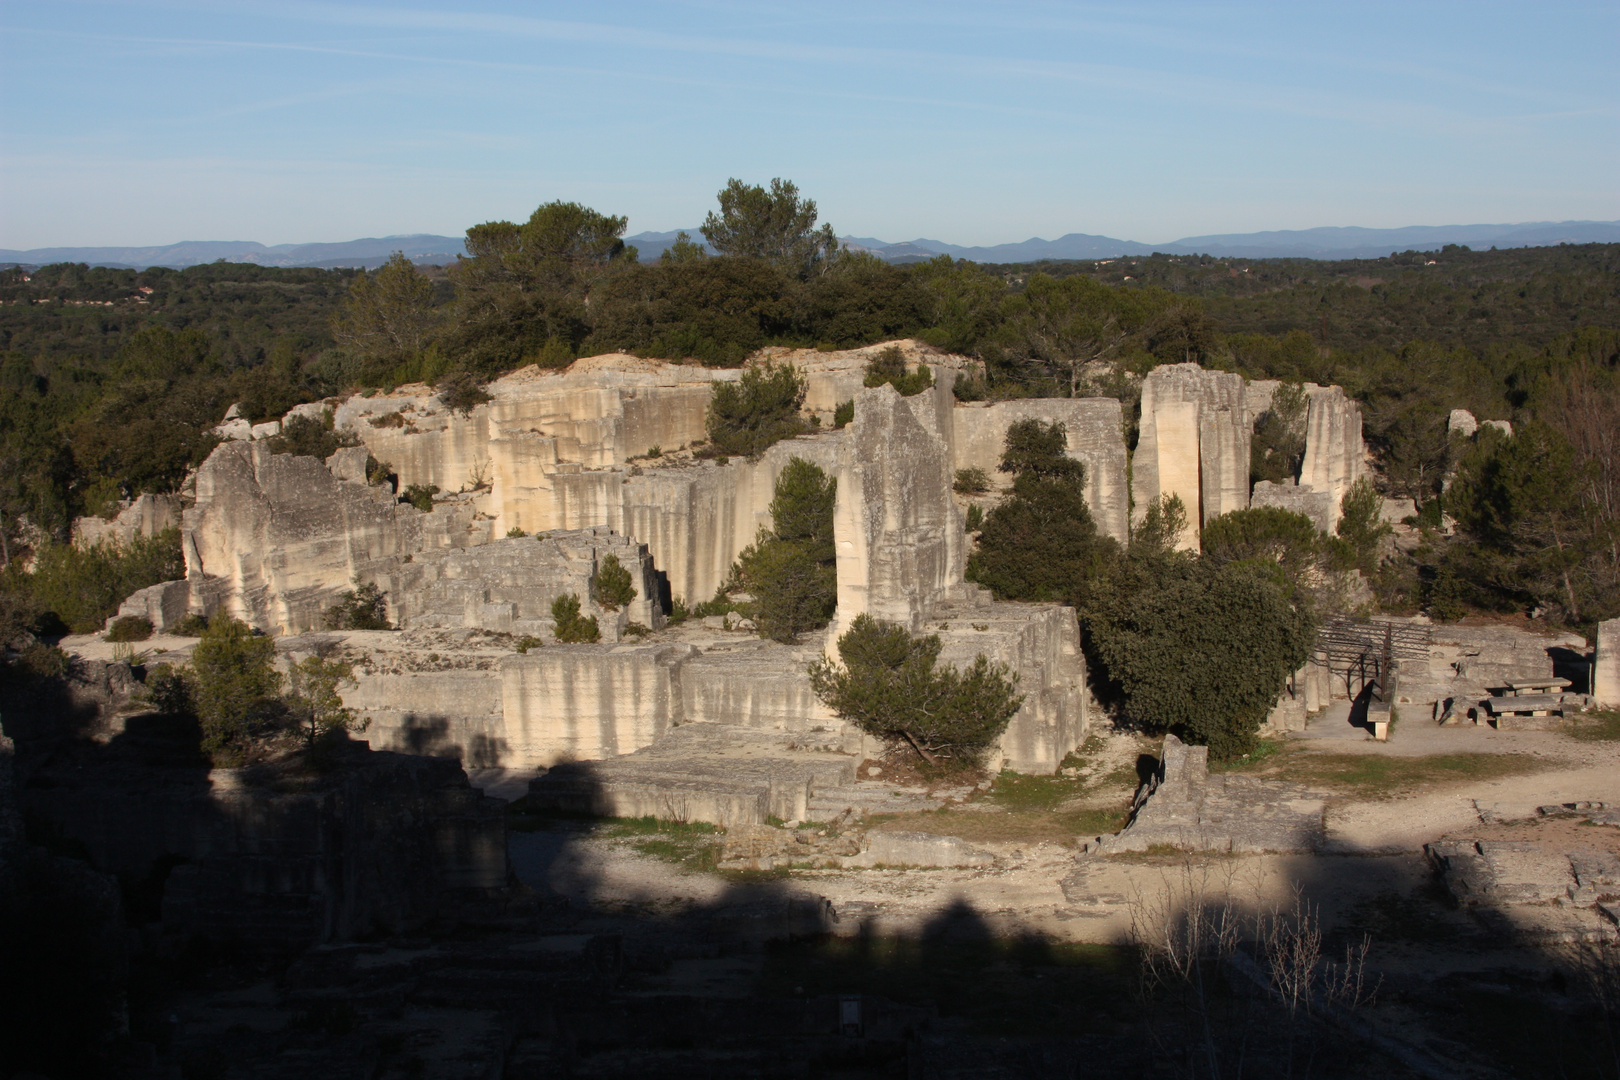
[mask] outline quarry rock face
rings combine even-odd
[[[1300,486],[1330,495],[1332,508],[1331,527],[1337,527],[1342,500],[1349,489],[1366,471],[1366,451],[1362,436],[1362,420],[1359,406],[1338,387],[1323,387],[1307,384],[1308,401],[1306,447],[1299,480]]]
[[[928,610],[963,594],[965,531],[962,514],[952,498],[950,389],[937,384],[933,390],[904,398],[888,385],[862,390],[857,397],[848,453],[839,469],[834,528],[838,573],[838,610],[833,637],[845,632],[861,613],[918,631]]]
[[[1198,550],[1197,532],[1203,523],[1221,514],[1248,506],[1249,448],[1254,424],[1245,404],[1245,384],[1240,375],[1204,370],[1195,363],[1156,367],[1143,381],[1138,448],[1133,466],[1133,496],[1135,520],[1140,523],[1149,508],[1165,496],[1178,495],[1187,513],[1188,529],[1178,540],[1178,547]]]
[[[941,637],[941,663],[966,667],[982,654],[1015,675],[1025,702],[990,755],[992,765],[1049,774],[1085,736],[1088,722],[1084,662],[1073,612],[1056,605],[1001,603],[962,580],[969,540],[952,486],[957,468],[982,468],[1003,487],[1010,479],[996,471],[1008,427],[1025,418],[1064,424],[1068,454],[1086,464],[1086,496],[1100,532],[1127,541],[1132,492],[1138,517],[1162,494],[1180,494],[1190,519],[1179,545],[1196,548],[1203,521],[1248,504],[1249,432],[1277,386],[1185,364],[1156,369],[1143,384],[1141,442],[1128,462],[1122,404],[1114,398],[955,403],[952,385],[974,362],[899,341],[907,365],[929,364],[934,385],[912,396],[864,384],[866,365],[889,345],[839,352],[768,350],[749,363],[793,363],[807,378],[806,412],[825,421],[846,400],[855,404],[852,422],[779,442],[753,460],[697,459],[683,449],[706,438],[705,416],[714,385],[742,375],[615,354],[578,361],[564,372],[526,368],[489,384],[490,401],[457,413],[423,387],[298,407],[296,415],[323,416],[362,441],[324,461],[270,453],[262,438],[223,443],[196,473],[196,500],[182,520],[187,579],[142,590],[123,606],[165,629],[192,612],[226,611],[282,638],[286,658],[338,650],[354,664],[356,684],[344,697],[370,724],[366,738],[393,751],[461,759],[471,767],[550,771],[584,762],[627,762],[592,774],[633,805],[680,805],[741,819],[788,796],[732,793],[712,805],[694,793],[727,770],[669,765],[668,743],[686,726],[753,732],[784,752],[828,755],[829,769],[794,805],[875,746],[814,698],[805,668],[819,655],[838,660],[836,642],[861,613]],[[828,631],[790,646],[759,640],[724,624],[663,630],[667,604],[713,597],[741,551],[769,526],[776,478],[797,457],[838,480],[834,522],[838,608]],[[1299,485],[1262,485],[1254,502],[1302,509],[1328,529],[1362,458],[1359,411],[1337,388],[1310,387],[1305,475]],[[377,584],[401,633],[318,633],[328,608],[358,582]],[[558,645],[549,607],[568,593],[599,623],[600,644]],[[636,597],[619,611],[601,606],[592,586],[609,553],[630,572]],[[439,486],[428,513],[400,500],[392,483],[367,483],[370,461],[386,463],[404,487]],[[1316,682],[1306,678],[1291,701],[1308,706]]]

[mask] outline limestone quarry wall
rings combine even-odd
[[[1341,388],[1307,385],[1308,402],[1306,448],[1299,479],[1300,484],[1330,495],[1331,527],[1338,525],[1343,497],[1366,470],[1366,451],[1362,433],[1362,420],[1359,405],[1347,397]]]
[[[559,646],[504,658],[500,664],[505,740],[511,760],[525,767],[552,765],[562,761],[596,759],[629,753],[650,744],[680,720],[681,697],[677,670],[694,649],[681,645]]]
[[[1065,426],[1068,454],[1086,464],[1086,499],[1100,532],[1128,544],[1130,499],[1122,404],[1112,397],[1081,399],[1028,399],[994,403],[961,403],[953,410],[954,469],[980,467],[991,479],[992,485],[1003,489],[1011,485],[1011,477],[996,470],[1004,452],[1006,432],[1012,424],[1025,419],[1060,422]]]
[[[839,470],[834,525],[838,586],[838,605],[832,638],[844,632],[861,613],[903,625],[916,632],[931,609],[962,595],[965,539],[963,516],[951,496],[954,429],[950,388],[936,383],[935,389],[904,398],[888,385],[863,390],[856,396],[855,417],[850,425],[848,451]]]
[[[121,547],[137,537],[150,538],[167,529],[180,527],[182,510],[178,496],[144,493],[124,502],[119,513],[111,521],[95,516],[77,517],[73,523],[72,540],[75,546],[87,549],[107,542]]]

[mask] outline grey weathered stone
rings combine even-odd
[[[974,848],[961,838],[909,831],[875,831],[867,834],[865,849],[859,854],[842,860],[843,865],[851,867],[984,867],[994,863],[994,855]]]
[[[1207,763],[1208,747],[1187,745],[1171,734],[1165,740],[1160,766],[1153,780],[1138,793],[1130,823],[1119,833],[1102,839],[1092,850],[1102,854],[1147,850],[1160,845],[1186,851],[1228,851],[1242,853],[1314,851],[1322,844],[1324,798],[1295,785],[1227,775],[1209,775]]]
[[[1331,492],[1320,491],[1308,486],[1292,484],[1280,484],[1262,480],[1255,484],[1252,495],[1252,505],[1256,507],[1274,507],[1307,516],[1320,531],[1329,532],[1334,528],[1335,511]]]
[[[1327,494],[1331,497],[1331,518],[1329,532],[1338,524],[1343,497],[1366,470],[1366,449],[1362,436],[1362,421],[1359,405],[1336,386],[1322,387],[1311,384],[1306,387],[1308,399],[1306,446],[1299,479],[1299,484]]]
[[[1596,701],[1606,708],[1620,709],[1620,619],[1610,619],[1599,623],[1597,627],[1591,692]]]
[[[819,785],[833,786],[854,781],[856,759],[850,755],[794,748],[793,740],[781,734],[727,725],[696,723],[675,728],[656,742],[630,754],[600,760],[559,763],[530,782],[529,802],[537,807],[618,817],[652,816],[674,821],[705,821],[723,825],[764,823],[773,816],[780,820],[806,820],[813,789]]]
[[[1469,410],[1459,408],[1451,410],[1448,419],[1447,429],[1449,434],[1470,438],[1478,431],[1479,423],[1475,417]]]

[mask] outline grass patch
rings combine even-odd
[[[1224,772],[1239,771],[1255,767],[1277,755],[1281,749],[1281,743],[1276,740],[1260,739],[1251,753],[1226,761],[1210,761],[1209,766],[1210,772]]]
[[[1551,763],[1531,755],[1466,753],[1403,757],[1375,754],[1336,754],[1301,752],[1283,756],[1278,766],[1268,774],[1268,778],[1281,779],[1342,792],[1366,796],[1388,796],[1402,791],[1468,780],[1485,780],[1534,772],[1550,767]]]
[[[1050,942],[1037,938],[994,939],[970,912],[944,922],[919,938],[858,937],[785,942],[769,946],[757,991],[763,997],[790,997],[856,993],[879,996],[910,1005],[936,1005],[942,1017],[962,1021],[976,1031],[1001,1036],[1019,1035],[1069,1037],[1081,1034],[1113,1034],[1132,1021],[1133,1002],[1130,991],[1138,963],[1130,950],[1117,946]]]
[[[1582,741],[1620,741],[1620,711],[1602,711],[1581,714],[1566,732],[1570,737]]]

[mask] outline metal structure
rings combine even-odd
[[[1428,660],[1430,653],[1431,627],[1425,624],[1392,619],[1359,620],[1340,618],[1328,623],[1318,631],[1312,661],[1345,680],[1347,694],[1353,701],[1368,684],[1376,683],[1383,687],[1403,660]]]

